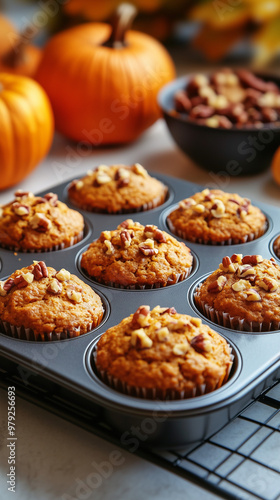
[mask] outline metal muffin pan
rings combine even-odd
[[[188,443],[206,439],[224,425],[280,376],[280,331],[261,333],[246,333],[228,329],[213,323],[205,317],[203,321],[223,336],[233,349],[234,362],[228,382],[215,392],[189,399],[166,401],[140,399],[120,393],[104,384],[97,376],[94,369],[93,353],[99,337],[110,327],[117,324],[143,304],[167,306],[174,306],[178,312],[202,317],[194,305],[193,296],[195,285],[218,267],[224,255],[230,255],[234,253],[259,254],[268,259],[274,256],[272,243],[278,231],[279,208],[252,201],[268,216],[268,227],[266,233],[257,240],[238,245],[214,246],[185,242],[194,255],[194,268],[187,279],[174,285],[158,289],[134,290],[119,289],[99,284],[86,276],[80,269],[80,255],[93,240],[99,237],[101,230],[113,230],[127,217],[144,224],[156,224],[162,229],[171,233],[166,222],[167,215],[180,200],[202,190],[201,186],[164,175],[152,174],[168,186],[171,195],[162,206],[145,212],[113,215],[86,212],[73,206],[67,196],[68,181],[52,188],[61,201],[83,214],[87,227],[84,239],[70,248],[51,252],[33,253],[15,252],[0,248],[1,279],[7,277],[15,270],[31,264],[34,259],[44,261],[58,270],[63,267],[79,277],[101,295],[105,309],[104,319],[98,327],[80,337],[60,341],[42,342],[19,340],[0,333],[0,365],[23,382],[27,389],[36,386],[36,389],[50,386],[56,395],[68,402],[78,402],[85,409],[96,412],[118,432],[121,444],[125,445],[137,439],[145,446],[168,448],[183,447]]]

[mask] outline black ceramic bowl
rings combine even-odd
[[[159,93],[158,101],[168,128],[177,145],[196,163],[209,171],[218,172],[234,176],[255,174],[269,167],[274,153],[280,143],[280,127],[267,123],[262,129],[250,128],[234,128],[230,129],[214,128],[198,124],[188,119],[187,115],[181,114],[174,114],[174,95],[179,90],[185,89],[188,82],[194,75],[189,75],[175,80],[164,86]],[[272,80],[280,87],[280,78],[261,75],[264,80]]]

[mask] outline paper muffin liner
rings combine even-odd
[[[185,280],[190,274],[192,269],[192,266],[182,273],[179,273],[174,276],[174,279],[171,279],[164,284],[157,282],[152,284],[142,285],[138,284],[128,285],[127,286],[116,283],[112,281],[108,281],[100,279],[93,277],[86,273],[87,277],[103,285],[108,286],[119,289],[139,290],[152,289],[156,289],[161,288],[175,284]]]
[[[149,388],[145,388],[131,385],[107,373],[103,370],[99,370],[96,363],[97,347],[93,353],[93,356],[96,374],[105,384],[119,392],[134,397],[138,397],[142,399],[158,400],[156,399],[165,400],[178,400],[187,399],[203,395],[215,391],[227,382],[230,374],[234,359],[231,346],[228,345],[231,353],[230,356],[231,360],[228,366],[224,376],[220,378],[215,387],[208,391],[207,390],[207,384],[202,384],[198,385],[191,390],[193,391],[171,389]]]
[[[47,333],[37,334],[30,328],[26,328],[23,326],[16,326],[4,321],[0,320],[0,328],[3,333],[11,337],[22,340],[35,341],[52,341],[68,339],[78,337],[80,336],[80,326],[71,330],[72,331],[66,330],[62,332],[51,332]],[[95,326],[93,322],[86,325],[87,331],[82,334],[83,335],[87,333],[97,326],[98,326],[100,322]]]
[[[201,244],[217,246],[231,245],[240,244],[246,243],[254,240],[262,236],[266,232],[267,228],[267,223],[261,228],[257,231],[249,233],[241,238],[230,238],[220,242],[216,242],[202,238],[194,238],[190,240],[186,232],[176,228],[167,216],[167,223],[169,228],[172,233],[184,239],[193,243],[197,243]]]
[[[248,321],[244,318],[237,316],[232,316],[228,313],[218,310],[208,304],[199,297],[198,287],[197,291],[194,294],[194,300],[197,307],[208,319],[217,324],[233,330],[237,330],[247,332],[268,332],[278,330],[280,329],[280,322],[276,321],[270,321],[272,322],[265,321],[261,322],[253,321]]]
[[[5,245],[0,243],[0,247],[13,251],[27,253],[35,253],[50,252],[60,250],[71,247],[82,240],[84,236],[84,231],[81,231],[78,235],[74,236],[71,237],[69,241],[58,244],[51,247],[43,247],[39,249],[25,249],[23,248],[10,245]]]
[[[85,211],[97,213],[106,213],[118,215],[119,214],[123,214],[136,213],[150,210],[155,208],[163,204],[166,200],[168,193],[167,187],[166,191],[152,200],[148,202],[143,204],[138,207],[126,209],[121,209],[117,211],[111,211],[107,209],[101,209],[97,207],[92,207],[91,205],[87,204],[78,203],[69,196],[71,203],[77,207]]]

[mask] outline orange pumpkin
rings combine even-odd
[[[37,82],[27,77],[5,73],[0,73],[0,122],[1,126],[0,143],[0,189],[5,189],[19,182],[31,172],[47,153],[52,142],[54,125],[53,115],[50,103],[44,91]]]
[[[279,146],[274,154],[271,165],[271,170],[273,178],[278,185],[280,185],[280,148]]]
[[[54,111],[57,130],[74,140],[99,145],[130,142],[136,138],[159,118],[160,114],[157,102],[157,93],[162,86],[175,77],[174,65],[168,53],[161,44],[148,35],[134,31],[126,31],[135,14],[135,10],[131,5],[123,4],[119,7],[113,27],[102,23],[89,23],[66,30],[53,37],[46,46],[37,75],[37,80],[45,89],[50,98]]]
[[[33,77],[36,71],[42,56],[42,50],[35,46],[29,43],[29,39],[27,35],[28,28],[24,33],[18,33],[15,27],[4,16],[0,16],[0,72],[6,72]]]

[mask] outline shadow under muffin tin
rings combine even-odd
[[[118,289],[100,284],[89,278],[80,269],[81,252],[104,230],[113,230],[125,219],[130,218],[143,224],[155,224],[161,229],[171,234],[166,221],[167,216],[179,201],[200,191],[205,187],[167,176],[150,173],[168,186],[169,194],[164,204],[151,210],[132,214],[104,214],[82,211],[72,205],[67,196],[68,181],[52,188],[60,200],[83,214],[86,226],[84,238],[72,247],[47,253],[23,253],[0,249],[2,266],[1,279],[6,278],[15,270],[31,264],[34,260],[44,260],[47,265],[58,269],[65,268],[79,277],[101,295],[105,309],[105,315],[100,325],[92,331],[76,338],[50,342],[38,342],[15,339],[0,332],[0,364],[20,376],[24,372],[27,389],[29,381],[38,386],[52,384],[52,389],[72,401],[76,399],[86,408],[98,409],[103,418],[121,434],[130,430],[131,426],[141,425],[144,419],[154,419],[157,414],[156,424],[145,441],[145,445],[165,447],[178,447],[207,438],[234,417],[251,399],[256,397],[280,375],[280,331],[257,333],[240,332],[220,326],[203,317],[203,321],[225,338],[232,348],[234,362],[228,382],[214,392],[188,399],[168,401],[147,400],[123,394],[107,386],[96,376],[93,355],[98,338],[109,328],[134,312],[141,305],[174,307],[179,313],[199,316],[193,300],[194,286],[216,269],[224,256],[235,253],[250,254],[259,254],[268,259],[275,256],[272,244],[278,234],[279,208],[251,201],[265,213],[268,221],[267,231],[259,239],[239,245],[211,246],[185,241],[192,253],[194,261],[192,272],[185,280],[167,287],[141,290]]]

